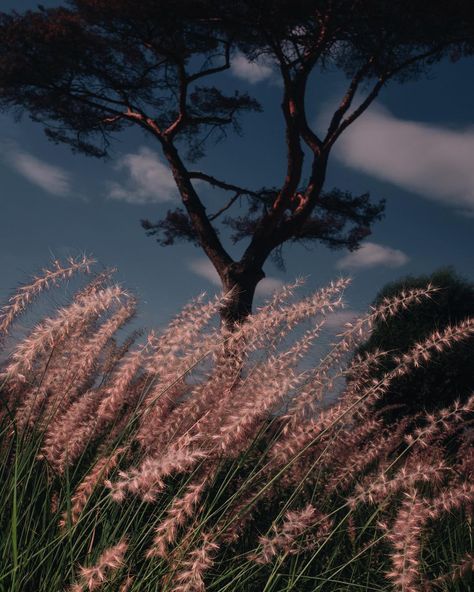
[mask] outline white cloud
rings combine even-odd
[[[394,268],[402,266],[409,261],[408,256],[400,250],[392,248],[375,243],[365,241],[359,249],[346,255],[339,260],[335,266],[339,269],[362,269],[380,266],[390,267]]]
[[[177,195],[177,189],[171,171],[161,160],[157,153],[145,147],[141,147],[137,153],[129,153],[120,158],[116,166],[117,170],[126,171],[128,178],[125,184],[114,182],[110,184],[108,198],[124,201],[135,204],[141,204],[163,202],[174,200]]]
[[[217,286],[221,286],[221,281],[217,272],[212,264],[209,260],[202,258],[191,260],[188,264],[189,269],[194,273],[199,276],[207,280],[211,283]]]
[[[363,115],[342,134],[336,145],[335,154],[344,164],[419,194],[426,198],[443,202],[469,212],[474,210],[474,127],[456,130],[430,124],[398,119],[385,109],[378,107]]]
[[[212,264],[209,260],[202,258],[197,258],[188,262],[188,266],[191,271],[197,275],[207,280],[214,285],[221,287],[221,281],[217,272]],[[274,291],[282,286],[283,282],[277,278],[271,277],[266,277],[258,283],[256,290],[256,296],[266,296],[271,295]]]
[[[29,181],[49,193],[58,196],[65,196],[71,193],[70,174],[60,167],[49,164],[26,152],[15,148],[13,144],[9,144],[7,156],[5,158],[6,162],[14,169]]]
[[[259,56],[255,61],[248,60],[242,53],[238,53],[232,60],[231,65],[231,71],[235,76],[253,84],[270,79],[273,77],[274,72],[271,61],[263,56]]]

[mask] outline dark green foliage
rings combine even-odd
[[[373,304],[378,306],[385,297],[392,297],[404,290],[423,287],[430,282],[441,289],[429,300],[425,300],[415,307],[402,311],[398,315],[377,324],[371,338],[359,349],[359,354],[377,349],[393,351],[393,355],[406,351],[416,343],[429,336],[433,331],[440,330],[474,316],[474,285],[456,274],[452,267],[438,270],[429,276],[408,276],[387,285],[379,292]],[[387,414],[387,418],[394,419],[401,414],[415,413],[424,409],[433,410],[448,406],[457,399],[464,400],[474,392],[474,339],[470,338],[454,345],[442,354],[434,355],[429,363],[413,372],[407,377],[399,378],[379,405],[400,404],[404,406]],[[394,365],[390,355],[388,361],[381,366],[380,373],[392,369]]]

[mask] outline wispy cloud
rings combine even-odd
[[[196,258],[188,262],[188,267],[192,272],[208,281],[214,285],[221,287],[221,281],[214,267],[210,261],[204,258]],[[282,286],[283,282],[277,278],[271,277],[266,277],[257,285],[256,292],[256,296],[270,296],[274,291]]]
[[[109,184],[108,198],[124,201],[134,204],[141,204],[163,202],[174,200],[177,195],[177,189],[170,170],[161,160],[157,153],[145,147],[141,147],[137,153],[129,153],[120,158],[116,166],[117,171],[125,171],[127,178],[125,183],[113,182]]]
[[[71,194],[71,181],[69,173],[63,168],[50,164],[20,149],[13,143],[8,143],[8,145],[4,145],[5,151],[4,159],[7,164],[26,179],[46,192],[56,196],[67,196]]]
[[[253,61],[248,60],[242,53],[238,53],[233,58],[231,64],[231,72],[237,77],[253,84],[272,79],[274,75],[274,72],[272,62],[262,56]]]
[[[409,258],[403,251],[375,243],[371,242],[365,242],[359,249],[346,255],[339,260],[335,266],[339,269],[365,269],[380,266],[395,268],[402,266],[408,262]]]
[[[217,272],[212,264],[209,260],[202,258],[196,258],[188,262],[188,268],[195,274],[207,280],[214,285],[221,286],[221,281]]]
[[[440,201],[468,212],[474,212],[474,127],[457,130],[414,121],[398,119],[385,109],[380,107],[374,107],[371,111],[365,114],[351,126],[345,132],[339,139],[335,151],[335,156],[346,165],[419,194],[426,198]]]

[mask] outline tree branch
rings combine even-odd
[[[277,58],[284,85],[284,94],[281,106],[285,121],[286,127],[285,131],[287,150],[287,169],[285,179],[282,187],[276,197],[272,207],[272,215],[268,218],[267,222],[274,226],[281,215],[289,203],[291,196],[296,190],[301,178],[304,156],[301,146],[298,124],[298,118],[297,107],[294,95],[295,93],[295,84],[292,78],[290,71],[291,66],[287,63],[286,57],[282,48],[281,44],[270,37],[268,41]],[[255,248],[255,243],[261,240],[254,236],[247,250]],[[260,224],[256,230],[256,234],[261,234],[263,229]]]
[[[259,193],[248,189],[221,181],[210,175],[200,172],[194,171],[190,171],[188,175],[190,179],[197,179],[202,180],[206,182],[215,187],[218,187],[227,191],[232,191],[238,193],[241,195],[247,195],[258,198],[260,195]]]
[[[225,61],[224,65],[206,69],[202,71],[198,72],[187,77],[188,84],[194,81],[207,76],[224,71],[230,68],[230,44],[225,42]]]
[[[324,141],[324,145],[326,148],[330,148],[347,127],[353,123],[359,116],[365,112],[365,111],[375,99],[378,95],[383,86],[388,80],[389,76],[382,76],[378,81],[364,100],[347,118],[343,120],[340,124],[332,133],[327,135]]]
[[[214,214],[209,216],[209,221],[212,221],[219,217],[219,216],[231,207],[240,196],[241,198],[241,193],[237,192],[229,201],[228,203]]]
[[[377,82],[364,100],[348,117],[344,119],[334,131],[329,136],[329,130],[324,142],[324,147],[329,149],[346,128],[350,125],[361,115],[365,112],[365,111],[375,99],[386,82],[401,71],[414,64],[437,54],[444,49],[446,44],[443,43],[421,54],[416,55],[400,64],[396,67],[380,76]],[[353,90],[355,95],[357,89]]]
[[[186,72],[183,60],[179,59],[175,55],[173,59],[178,70],[179,86],[177,101],[178,101],[178,115],[174,121],[163,131],[164,136],[171,139],[177,134],[186,121],[196,124],[224,125],[232,123],[232,118],[206,118],[202,117],[189,118],[187,115],[187,97],[189,85],[193,82],[207,76],[224,71],[230,67],[230,44],[225,42],[225,63],[220,66],[209,68],[188,76]]]
[[[164,154],[170,166],[184,205],[194,228],[196,232],[199,243],[211,261],[221,277],[224,277],[226,268],[234,261],[224,248],[219,238],[206,213],[205,208],[196,192],[192,186],[190,173],[186,169],[175,147],[168,139],[161,136],[160,140],[162,145]]]
[[[233,122],[233,117],[227,117],[209,116],[205,117],[203,116],[201,117],[189,117],[187,122],[197,125],[203,124],[210,125],[218,126],[227,125]]]
[[[135,121],[140,125],[146,129],[152,132],[158,139],[163,139],[164,135],[162,131],[156,123],[154,119],[141,112],[132,111],[131,109],[128,109],[125,115],[130,120]]]
[[[338,108],[334,113],[332,118],[325,138],[322,143],[326,144],[328,140],[337,129],[342,119],[351,105],[354,97],[364,76],[368,73],[374,61],[374,56],[372,56],[363,67],[357,71],[351,82],[345,95],[341,101]]]
[[[304,193],[298,195],[298,203],[291,216],[280,224],[278,231],[278,236],[274,237],[281,243],[296,235],[298,231],[310,216],[317,204],[318,197],[320,196],[325,180],[329,151],[323,151],[317,156],[315,155],[313,160],[311,176]]]
[[[186,119],[186,109],[187,97],[188,81],[185,69],[184,64],[181,62],[177,64],[178,70],[179,82],[178,115],[174,122],[162,133],[170,139],[174,137],[182,126]]]

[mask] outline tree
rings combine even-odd
[[[328,158],[337,139],[370,105],[389,81],[415,78],[446,56],[456,59],[473,53],[473,21],[468,0],[422,2],[409,0],[238,0],[143,0],[138,4],[132,0],[70,0],[66,7],[0,15],[0,108],[26,112],[43,126],[50,140],[68,144],[75,150],[98,158],[107,156],[111,138],[128,126],[137,126],[156,140],[173,174],[183,204],[156,223],[144,221],[142,226],[164,246],[182,238],[200,246],[214,265],[226,290],[236,288],[235,295],[223,311],[223,319],[230,325],[250,314],[256,285],[264,277],[263,266],[270,255],[279,256],[283,244],[294,241],[322,242],[330,247],[356,249],[383,213],[384,203],[371,203],[368,194],[354,196],[345,191],[324,189]],[[263,56],[274,61],[283,82],[281,106],[285,125],[287,167],[281,186],[251,189],[190,167],[202,156],[209,137],[223,138],[229,130],[240,131],[240,115],[261,109],[257,101],[245,93],[226,94],[213,83],[228,69],[237,50],[253,61]],[[338,66],[348,78],[348,87],[334,112],[325,137],[317,135],[308,122],[306,104],[309,76],[330,64]],[[198,179],[233,196],[216,212],[209,215],[194,183]],[[240,260],[232,260],[220,237],[218,222],[233,229],[233,240],[249,240]],[[227,215],[241,196],[247,205],[244,215]],[[310,160],[308,179],[304,178],[304,157]]]
[[[431,298],[388,319],[384,322],[378,321],[369,339],[359,349],[358,353],[372,352],[377,349],[390,352],[389,356],[373,374],[379,376],[395,367],[393,356],[407,351],[416,343],[422,341],[436,330],[442,331],[449,325],[453,325],[474,316],[474,284],[457,275],[451,267],[439,270],[428,276],[407,276],[385,286],[376,297],[372,305],[377,306],[386,298],[394,297],[404,290],[423,287],[430,283],[440,289]],[[427,364],[406,376],[397,380],[379,403],[380,408],[388,406],[384,415],[387,421],[392,421],[406,414],[413,414],[424,409],[431,411],[449,406],[455,400],[465,401],[474,391],[474,374],[472,370],[474,359],[474,338],[455,343],[448,351],[433,357]],[[391,409],[391,405],[399,406]]]

